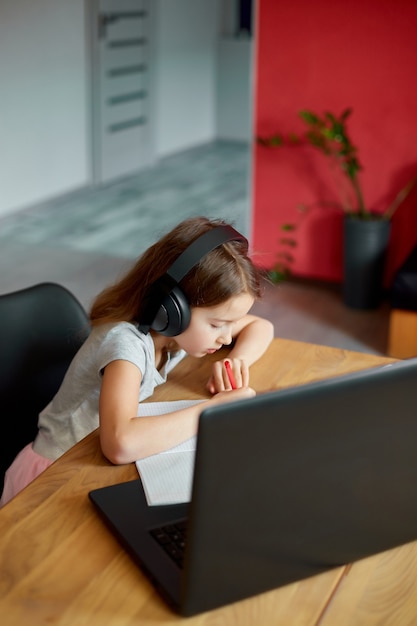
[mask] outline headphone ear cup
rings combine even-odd
[[[174,287],[169,294],[165,296],[152,323],[151,328],[162,335],[169,336],[175,336],[184,332],[189,325],[191,320],[191,313],[188,301],[184,294],[179,287]]]

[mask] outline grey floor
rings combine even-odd
[[[243,232],[248,233],[249,146],[231,142],[215,142],[164,159],[155,167],[106,187],[79,192],[0,218],[0,294],[43,281],[56,281],[68,287],[87,309],[97,293],[120,276],[138,255],[162,234],[184,218],[195,215],[226,219]],[[357,311],[344,307],[338,286],[297,280],[267,287],[263,300],[255,304],[254,311],[271,319],[275,323],[276,336],[376,354],[385,354],[389,311],[387,302],[374,311]]]

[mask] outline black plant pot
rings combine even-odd
[[[343,294],[344,302],[347,306],[358,309],[370,309],[378,307],[381,303],[383,290],[383,280],[386,254],[390,233],[390,224],[389,220],[377,219],[363,220],[353,216],[346,216],[344,220],[344,277]]]

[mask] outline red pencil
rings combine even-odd
[[[237,387],[236,382],[234,377],[233,372],[231,368],[230,362],[226,360],[224,364],[225,364],[225,367],[228,378],[231,385],[232,389],[236,389]]]

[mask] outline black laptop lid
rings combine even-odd
[[[213,601],[222,604],[303,578],[417,538],[417,361],[357,373],[353,375],[256,397],[246,402],[207,410],[201,417],[191,518],[189,562],[184,587],[184,604],[190,612],[213,606]]]
[[[185,567],[181,582],[174,584],[181,587],[180,597],[175,602],[179,611],[185,615],[199,613],[306,577],[417,538],[417,453],[417,359],[312,384],[259,395],[252,399],[205,409],[200,420]],[[130,501],[128,507],[135,510],[134,538],[127,536],[113,520],[127,515],[114,512],[112,490],[122,489],[121,485],[107,488],[106,497],[100,499],[100,508],[125,543],[141,563],[138,523],[144,525],[149,512],[156,518],[155,507],[146,507],[142,498],[142,511]],[[158,507],[166,516],[169,507]],[[146,570],[152,569],[148,558]]]

